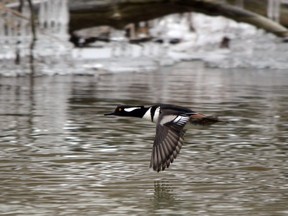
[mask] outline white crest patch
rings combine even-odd
[[[129,112],[131,112],[137,109],[141,109],[141,107],[133,107],[129,108],[124,108],[124,111]]]

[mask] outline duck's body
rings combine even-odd
[[[156,172],[162,171],[169,167],[170,165],[177,156],[183,144],[183,137],[186,131],[185,127],[188,123],[205,125],[209,125],[215,123],[219,121],[217,117],[210,116],[206,116],[202,114],[192,111],[191,109],[179,106],[167,104],[157,104],[148,107],[140,106],[129,106],[123,105],[117,106],[114,112],[105,115],[111,115],[133,117],[143,118],[156,123],[156,135],[154,141],[150,164]]]

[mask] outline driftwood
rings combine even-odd
[[[280,37],[288,37],[288,29],[281,25],[263,16],[258,14],[259,7],[255,9],[256,13],[227,4],[223,4],[218,0],[145,0],[109,1],[108,3],[104,3],[100,5],[94,0],[95,4],[90,0],[89,7],[79,3],[77,6],[73,7],[73,1],[77,3],[77,0],[72,0],[72,4],[70,4],[70,32],[80,29],[103,25],[107,25],[120,29],[130,23],[136,23],[141,21],[145,21],[173,13],[193,12],[200,12],[205,14],[214,16],[219,15],[227,17],[240,22],[248,23],[272,33]],[[264,4],[262,0],[248,0],[252,3],[260,3]],[[282,20],[288,25],[288,21],[286,18]]]

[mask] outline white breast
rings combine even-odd
[[[156,108],[153,119],[153,123],[154,121],[156,123],[158,120],[160,113],[160,107],[159,107],[157,108]]]
[[[153,122],[156,123],[159,117],[160,113],[160,107],[159,107],[155,110],[153,119],[151,115],[151,106],[146,112],[142,118],[145,119],[150,120],[148,121],[152,121],[152,118],[153,120]]]

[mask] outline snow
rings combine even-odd
[[[90,48],[74,48],[68,41],[69,36],[67,30],[69,19],[67,0],[48,0],[39,2],[39,27],[38,32],[39,38],[34,51],[41,73],[50,75],[57,74],[86,74],[132,72],[144,72],[154,70],[163,66],[170,66],[180,61],[191,61],[200,60],[205,62],[208,67],[236,68],[265,68],[288,69],[288,43],[283,43],[280,39],[253,26],[245,23],[239,23],[224,17],[212,17],[197,13],[174,14],[156,19],[150,22],[152,26],[149,30],[151,37],[164,40],[162,44],[154,41],[138,44],[130,44],[123,31],[112,29],[110,35],[111,43],[97,42]],[[0,19],[0,62],[12,62],[16,57],[16,49],[22,58],[29,55],[29,49],[31,38],[31,31],[27,20],[19,18],[7,13],[5,18],[10,23],[16,23],[20,26],[18,30]],[[18,66],[13,69],[7,66],[6,70],[1,70],[1,75],[19,75],[29,73],[29,69],[24,69]],[[23,14],[28,17],[30,16],[28,8],[23,8]],[[227,41],[226,47],[219,46],[225,37]],[[172,45],[171,41],[176,39],[180,42]],[[141,32],[141,37],[146,36]]]
[[[164,43],[159,45],[153,42],[146,43],[141,46],[133,45],[129,44],[118,36],[117,39],[122,42],[106,45],[93,51],[91,49],[83,49],[78,52],[82,53],[81,59],[101,59],[105,62],[105,59],[113,59],[114,64],[118,64],[117,70],[113,67],[109,67],[104,62],[102,68],[108,72],[120,72],[119,68],[123,67],[126,71],[130,64],[124,60],[130,57],[133,58],[133,65],[131,65],[131,70],[136,71],[135,62],[139,62],[139,68],[144,59],[152,65],[156,61],[158,66],[167,66],[172,65],[180,61],[202,60],[210,67],[237,68],[263,68],[288,69],[288,54],[287,56],[288,45],[275,36],[258,29],[251,25],[243,23],[239,23],[223,17],[211,17],[201,14],[194,13],[191,17],[192,20],[187,20],[187,14],[182,16],[177,14],[164,17],[153,21],[154,25],[150,30],[151,36],[163,39]],[[221,48],[220,45],[224,37],[230,38],[229,48]],[[180,43],[174,45],[168,42],[172,39],[179,39]],[[189,30],[189,21],[192,23],[196,31]]]

